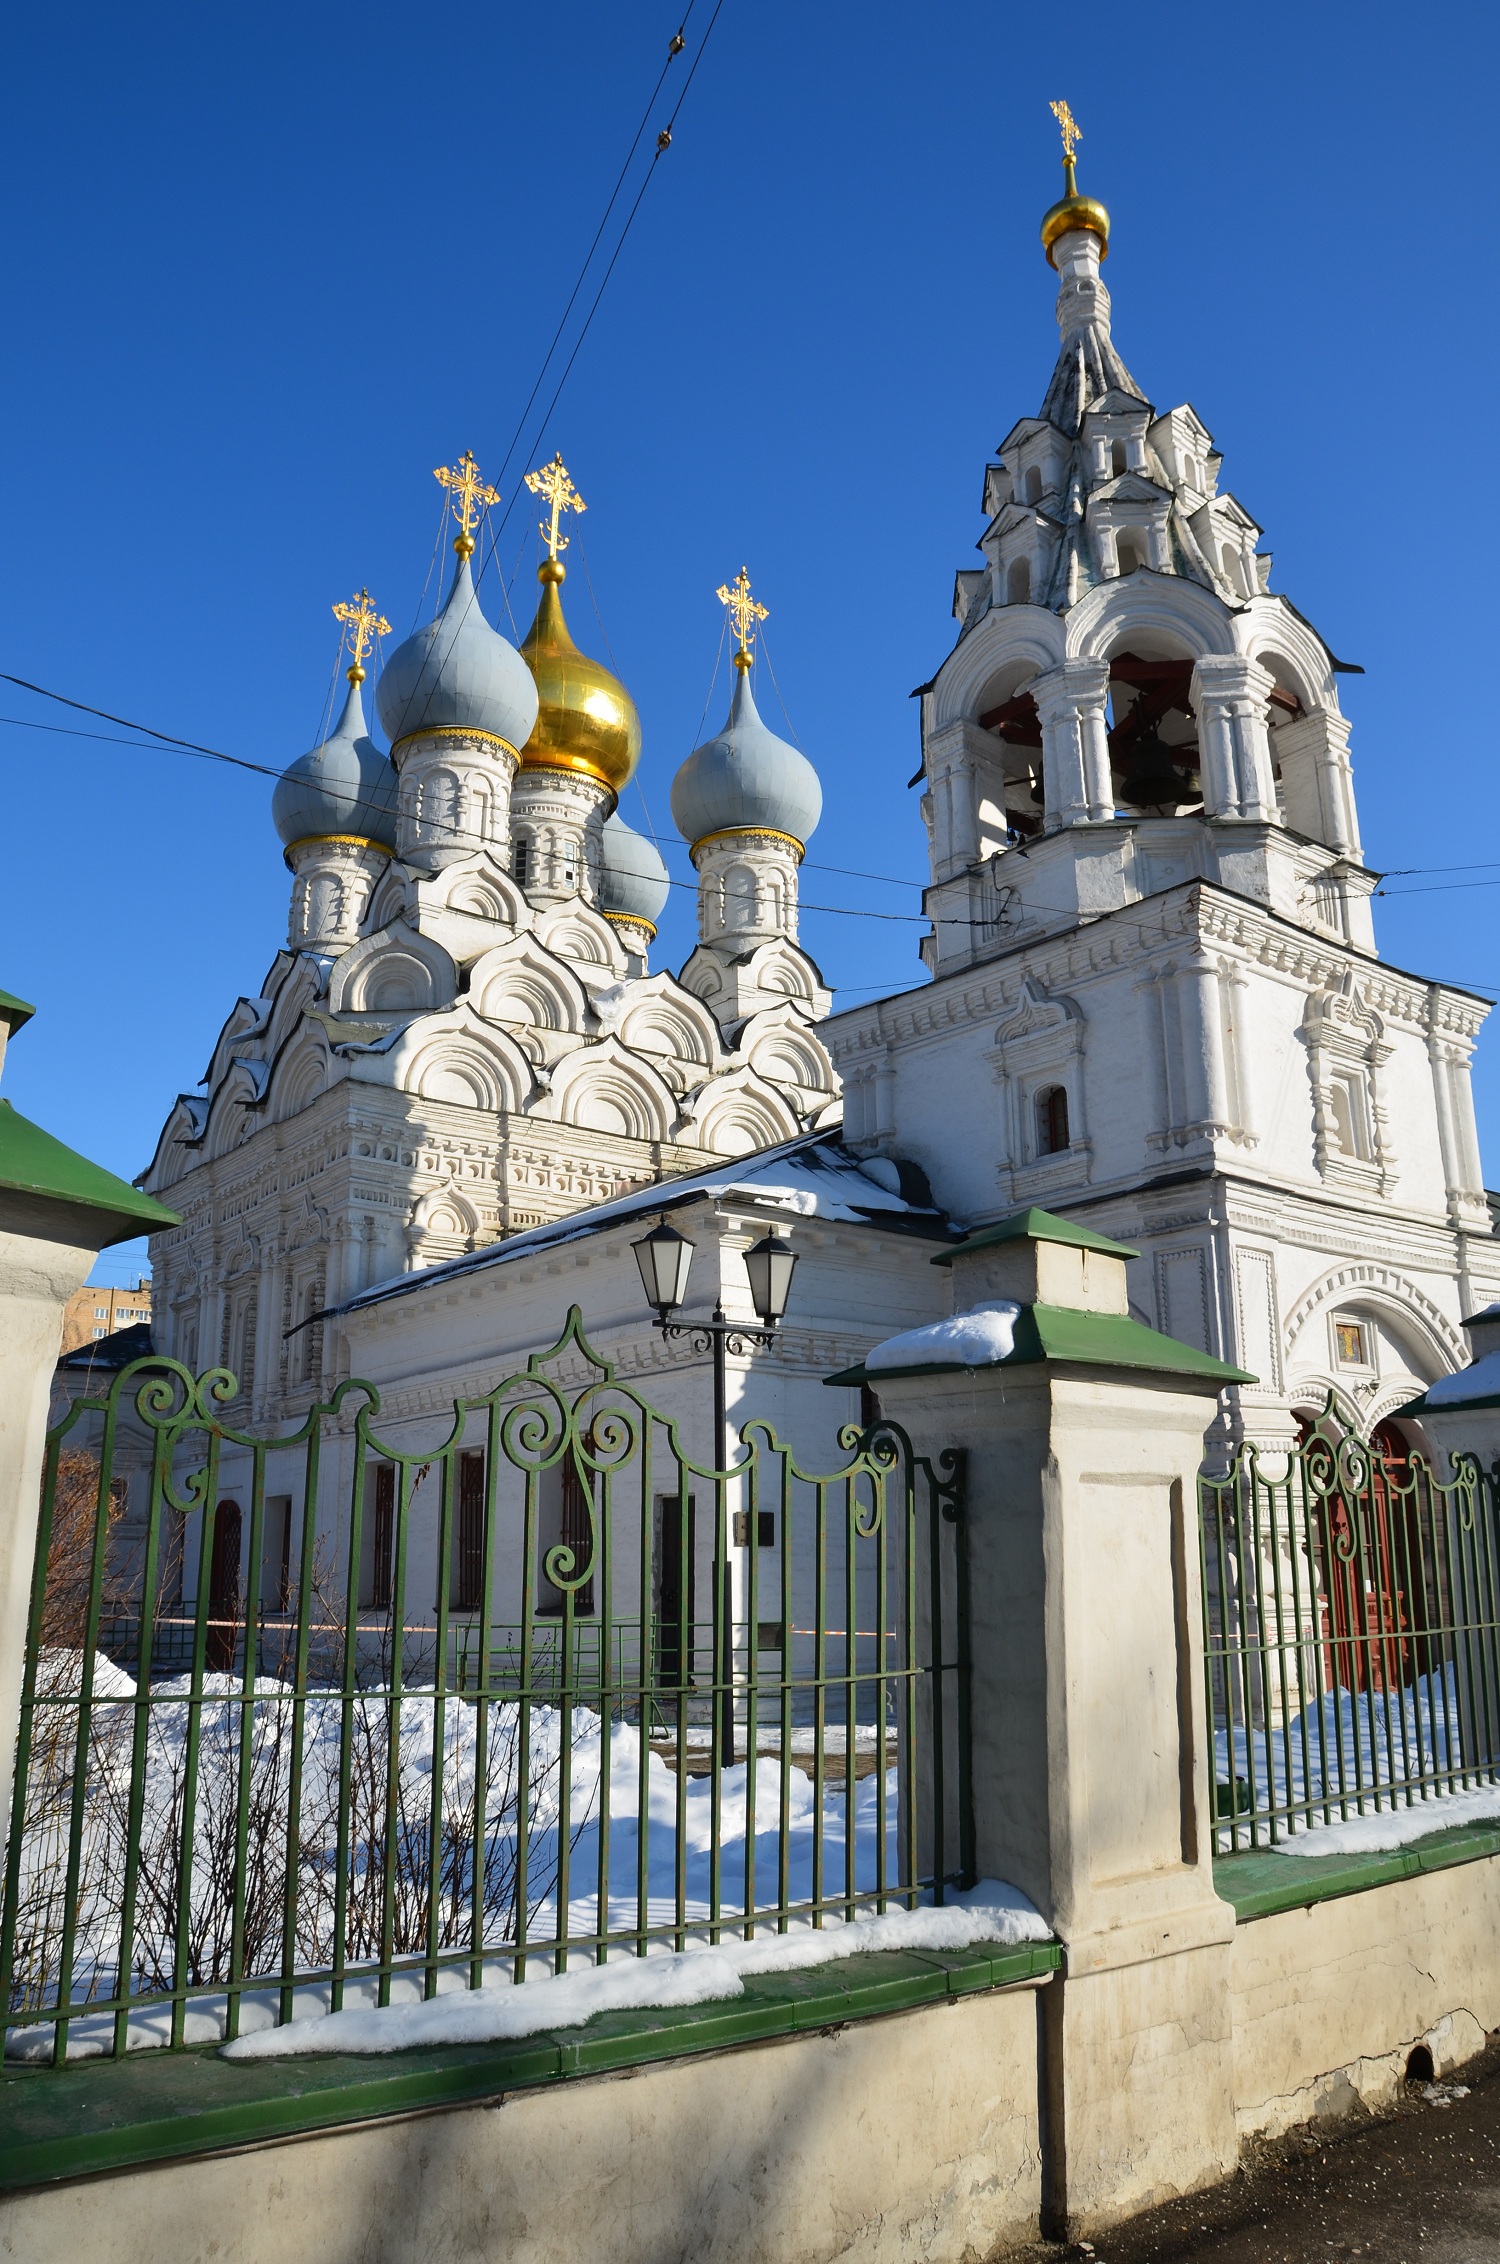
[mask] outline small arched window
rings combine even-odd
[[[1007,602],[1011,604],[1023,604],[1029,602],[1031,591],[1031,573],[1029,560],[1023,557],[1012,560],[1007,577]]]
[[[1225,579],[1236,592],[1243,594],[1244,578],[1241,563],[1234,549],[1227,544],[1222,547],[1221,557],[1222,571]]]
[[[1043,487],[1041,471],[1037,466],[1031,466],[1026,472],[1024,478],[1024,500],[1034,504],[1040,500]]]
[[[1037,1093],[1035,1103],[1037,1154],[1043,1156],[1063,1152],[1070,1147],[1068,1096],[1063,1086],[1050,1086]]]
[[[1127,449],[1124,441],[1117,439],[1111,443],[1110,458],[1112,476],[1118,476],[1124,474],[1127,468]]]
[[[518,886],[525,888],[528,877],[530,842],[529,836],[521,835],[515,840],[512,865],[513,876]]]
[[[1133,574],[1141,569],[1143,561],[1134,539],[1121,539],[1117,544],[1118,569],[1121,576]]]

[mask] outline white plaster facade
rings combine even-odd
[[[957,576],[957,645],[921,694],[931,984],[835,1015],[822,1031],[845,1087],[845,1140],[854,1152],[919,1162],[945,1210],[975,1226],[1035,1202],[1141,1248],[1130,1286],[1137,1317],[1257,1374],[1260,1384],[1230,1394],[1232,1423],[1281,1439],[1334,1388],[1345,1414],[1366,1430],[1466,1355],[1459,1319],[1495,1296],[1500,1267],[1478,1152],[1468,1066],[1487,1002],[1380,963],[1337,680],[1341,664],[1270,580],[1256,525],[1219,483],[1221,459],[1189,406],[1160,413],[1145,400],[1113,348],[1100,233],[1080,225],[1054,243],[1062,347],[1041,415],[1016,424],[984,478],[983,566]]]

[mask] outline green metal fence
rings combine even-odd
[[[1369,1443],[1344,1427],[1331,1399],[1318,1425],[1288,1454],[1241,1446],[1227,1471],[1200,1480],[1207,1692],[1215,1760],[1216,1846],[1221,1853],[1279,1843],[1298,1832],[1392,1809],[1431,1808],[1431,1829],[1443,1827],[1443,1798],[1500,1780],[1500,1486],[1472,1457],[1461,1457],[1446,1483],[1388,1427]]]
[[[692,1461],[673,1421],[623,1384],[587,1343],[575,1308],[559,1343],[487,1396],[455,1401],[442,1438],[421,1447],[385,1436],[375,1389],[345,1382],[289,1436],[259,1439],[224,1422],[235,1379],[149,1359],[74,1406],[49,1438],[0,1934],[0,1991],[9,2054],[61,2063],[150,2043],[179,2046],[354,2003],[382,2005],[651,1950],[905,1906],[973,1873],[967,1787],[967,1607],[961,1458],[933,1467],[891,1423],[841,1433],[842,1466],[809,1474],[765,1423],[748,1423],[727,1472]]]

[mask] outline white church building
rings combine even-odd
[[[1058,279],[1059,353],[1038,414],[1015,422],[984,474],[981,564],[956,578],[957,641],[921,694],[929,927],[922,984],[839,1014],[797,938],[797,870],[821,803],[812,767],[759,720],[752,693],[755,607],[743,578],[730,592],[740,643],[728,721],[678,772],[671,805],[699,873],[699,944],[677,976],[648,966],[666,869],[614,812],[641,740],[624,687],[573,645],[562,617],[560,512],[579,502],[559,463],[532,477],[552,504],[538,618],[518,652],[485,621],[468,566],[483,489],[470,459],[447,475],[459,523],[457,572],[441,612],[388,658],[376,691],[389,757],[368,736],[359,690],[371,609],[358,604],[349,700],[333,737],[286,772],[273,806],[293,880],[289,937],[256,994],[235,1005],[201,1088],[178,1099],[143,1184],[184,1219],[152,1242],[157,1346],[198,1367],[219,1359],[241,1377],[237,1421],[291,1422],[341,1375],[370,1377],[391,1425],[427,1425],[552,1341],[576,1301],[597,1344],[708,1451],[704,1372],[652,1331],[629,1244],[664,1206],[700,1245],[688,1309],[749,1313],[741,1252],[775,1218],[804,1259],[777,1342],[734,1366],[732,1414],[764,1413],[826,1468],[859,1394],[822,1384],[885,1336],[944,1314],[952,1275],[931,1261],[961,1234],[1038,1205],[1129,1246],[1134,1316],[1257,1378],[1224,1394],[1223,1429],[1285,1442],[1328,1398],[1366,1435],[1468,1355],[1460,1321],[1500,1294],[1500,1255],[1482,1182],[1468,1067],[1487,1002],[1378,959],[1335,657],[1271,578],[1258,527],[1220,483],[1221,460],[1195,410],[1148,402],[1112,344],[1105,208],[1076,192],[1071,158],[1042,240]]]

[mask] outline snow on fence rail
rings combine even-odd
[[[331,2010],[563,1972],[573,1965],[903,1909],[973,1878],[965,1789],[967,1678],[961,1465],[935,1470],[891,1424],[843,1434],[844,1465],[809,1475],[765,1424],[747,1424],[728,1472],[693,1463],[671,1421],[618,1381],[586,1342],[576,1309],[557,1345],[487,1396],[455,1402],[440,1435],[385,1437],[373,1388],[346,1382],[288,1438],[258,1439],[223,1420],[235,1381],[151,1358],[75,1404],[49,1438],[0,1938],[0,1985],[9,2055],[57,2062],[153,2044],[173,2046]]]
[[[1202,1579],[1209,1716],[1214,1738],[1218,1853],[1285,1844],[1294,1836],[1348,1826],[1356,1819],[1405,1813],[1370,1842],[1383,1845],[1443,1827],[1443,1801],[1500,1783],[1500,1522],[1496,1474],[1461,1456],[1447,1483],[1388,1426],[1369,1444],[1343,1429],[1331,1402],[1318,1424],[1284,1457],[1242,1446],[1227,1471],[1201,1480]]]

